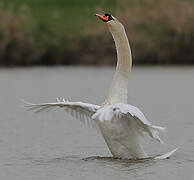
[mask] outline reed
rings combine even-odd
[[[194,63],[194,25],[193,21],[194,13],[194,2],[190,0],[130,0],[114,1],[106,0],[98,6],[98,1],[91,2],[89,1],[79,2],[79,7],[72,9],[72,2],[64,3],[60,4],[59,0],[55,1],[48,1],[48,6],[44,7],[45,3],[44,0],[38,1],[27,1],[29,5],[21,5],[21,0],[11,1],[9,2],[16,3],[11,6],[5,4],[0,6],[0,65],[37,65],[44,64],[48,65],[53,64],[100,64],[112,64],[116,63],[114,59],[116,55],[112,38],[105,26],[92,15],[96,12],[102,13],[107,12],[107,7],[111,7],[109,12],[118,17],[125,27],[129,38],[133,53],[133,59],[135,64],[185,64]],[[83,10],[86,7],[91,10]]]
[[[128,32],[128,35],[131,41],[134,53],[136,63],[176,64],[194,63],[194,25],[193,21],[194,13],[194,1],[172,0],[144,0],[138,1],[132,0],[128,1],[124,0],[122,1],[118,1],[120,8],[118,8],[118,14],[121,14],[121,19],[124,23]]]

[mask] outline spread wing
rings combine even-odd
[[[92,117],[94,119],[98,118],[97,117],[101,120],[110,120],[114,118],[122,122],[122,121],[127,121],[131,122],[132,126],[131,127],[136,129],[139,133],[140,134],[142,134],[142,132],[146,132],[147,133],[154,139],[162,143],[163,143],[159,136],[159,131],[164,130],[166,129],[164,127],[156,126],[152,125],[145,117],[143,113],[137,108],[133,106],[126,104],[120,103],[116,103],[118,104],[110,105],[109,105],[98,110]]]
[[[64,99],[60,100],[57,97],[57,102],[49,103],[43,103],[37,104],[31,103],[24,101],[24,107],[28,108],[26,109],[32,111],[33,111],[37,113],[44,111],[49,111],[55,108],[63,108],[66,112],[70,112],[72,116],[77,118],[81,120],[83,122],[88,122],[89,125],[94,125],[94,121],[91,117],[99,108],[101,106],[86,103],[80,102],[70,102]]]
[[[161,143],[163,143],[159,136],[159,131],[163,131],[166,129],[163,127],[153,125],[149,122],[141,111],[136,107],[127,104],[123,104],[121,103],[116,105],[116,110],[117,116],[121,116],[128,120],[133,120],[138,128],[143,131],[146,132],[153,138]]]

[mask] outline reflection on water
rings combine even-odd
[[[160,179],[193,179],[193,163],[194,139],[193,135],[194,125],[193,121],[194,113],[193,109],[194,105],[193,97],[194,87],[194,67],[142,67],[134,68],[131,75],[129,85],[129,103],[139,107],[145,114],[148,119],[155,124],[167,127],[167,131],[162,137],[166,143],[166,146],[151,142],[149,138],[144,142],[145,149],[150,156],[161,154],[177,147],[181,147],[169,160],[154,160],[150,159],[138,160],[124,160],[112,158],[103,139],[95,129],[86,127],[60,109],[53,111],[40,114],[35,114],[31,112],[26,112],[21,106],[20,98],[36,103],[43,102],[55,101],[56,97],[62,97],[74,101],[82,101],[97,104],[101,104],[108,91],[114,69],[110,68],[57,67],[53,68],[44,68],[4,69],[0,69],[0,159],[0,179],[12,179],[16,180],[27,179],[39,179],[44,180],[53,179],[67,179],[72,180],[79,179],[109,179],[113,180],[124,179],[147,179],[151,180]]]
[[[126,160],[128,159],[122,159],[111,157],[106,157],[94,156],[92,157],[88,157],[83,159],[84,161],[95,162],[97,164],[103,164],[115,166],[118,165],[122,167],[122,171],[124,167],[125,168],[129,168],[133,166],[136,166],[138,164],[143,163],[144,165],[148,163],[148,161],[153,161],[153,158],[135,159],[137,160],[132,159]],[[150,165],[150,162],[149,163]]]

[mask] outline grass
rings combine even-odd
[[[115,0],[64,0],[32,0],[5,0],[1,5],[0,18],[1,22],[5,20],[5,25],[0,24],[0,39],[2,46],[0,46],[0,65],[25,64],[53,64],[60,63],[71,64],[73,63],[72,59],[75,58],[75,52],[80,51],[79,45],[87,38],[84,32],[94,29],[93,26],[93,21],[97,19],[93,16],[98,9],[108,9],[113,11],[115,6]],[[13,27],[15,32],[11,32]]]
[[[128,29],[128,34],[130,38],[133,45],[134,49],[135,58],[137,63],[172,64],[181,64],[194,63],[194,26],[193,22],[194,12],[194,1],[190,0],[143,0],[137,1],[133,0],[129,1],[124,0],[120,2],[120,9],[123,10],[118,12],[122,15],[121,19],[125,25],[126,29]]]
[[[78,25],[79,26],[84,25],[94,20],[93,16],[96,12],[96,8],[100,8],[106,11],[106,10],[113,11],[113,10],[115,6],[115,0],[60,0],[13,0],[3,0],[4,2],[4,6],[8,8],[11,6],[16,12],[22,6],[27,6],[35,19],[37,23],[47,27],[47,26],[51,25],[55,25],[53,28],[57,29],[58,33],[61,34],[71,33],[73,30],[74,32]]]
[[[114,64],[115,50],[112,38],[106,29],[93,15],[97,12],[110,12],[117,17],[124,25],[126,29],[132,46],[134,62],[144,64],[148,63],[155,64],[175,64],[194,63],[194,26],[193,22],[194,12],[194,2],[190,0],[121,0],[54,0],[2,0],[0,7],[0,65],[22,65],[45,64]]]

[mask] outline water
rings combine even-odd
[[[107,93],[113,73],[113,68],[56,67],[48,68],[44,68],[4,69],[0,69],[0,179],[7,180],[11,179],[18,180],[28,179],[55,180],[65,179],[72,180],[80,179],[89,180],[103,180],[112,179],[110,180],[127,179],[144,180],[169,179],[173,180],[182,179],[194,179],[193,171],[194,167],[194,80],[194,67],[141,67],[133,68],[130,80],[129,89],[129,100],[130,104],[137,106],[143,111],[148,119],[155,124],[167,127],[167,132],[161,136],[165,141],[167,145],[159,145],[148,138],[144,144],[146,150],[151,156],[167,152],[179,146],[180,148],[169,160],[128,161],[124,161],[112,158],[102,137],[95,129],[90,129],[68,115],[60,109],[49,113],[35,114],[31,112],[26,112],[21,106],[20,98],[33,102],[42,102],[55,101],[55,97],[64,97],[73,101],[83,101],[97,104],[101,104]]]

